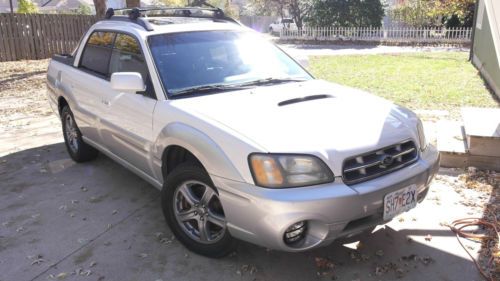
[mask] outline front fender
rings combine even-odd
[[[162,165],[162,157],[163,153],[167,147],[174,145],[180,146],[190,151],[202,164],[209,174],[225,178],[243,182],[244,180],[242,176],[218,144],[203,132],[191,126],[177,122],[169,124],[162,129],[158,136],[154,146],[155,172],[158,178],[163,179],[161,167]]]

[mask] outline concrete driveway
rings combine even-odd
[[[361,242],[348,248],[342,244],[350,241],[339,241],[325,248],[298,254],[273,251],[245,243],[240,243],[236,252],[231,256],[218,260],[205,258],[189,252],[173,237],[162,216],[158,190],[101,154],[97,160],[84,164],[76,164],[68,158],[64,145],[59,143],[26,149],[0,157],[0,281],[43,280],[213,280],[354,280],[481,280],[473,264],[443,222],[473,215],[481,215],[481,207],[457,204],[466,197],[476,198],[477,203],[488,200],[487,195],[468,190],[467,194],[455,192],[457,187],[447,183],[456,181],[456,176],[445,171],[433,185],[427,200],[418,207],[370,235],[362,235],[356,238]],[[471,249],[479,251],[479,244],[470,244]]]

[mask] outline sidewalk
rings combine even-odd
[[[419,47],[407,46],[393,46],[371,45],[359,45],[355,44],[351,45],[338,45],[334,44],[326,45],[317,45],[313,44],[309,45],[299,44],[301,45],[291,44],[279,44],[280,47],[293,56],[318,56],[341,55],[359,55],[376,54],[399,53],[424,52],[468,52],[470,48],[462,47],[445,47],[423,46]]]

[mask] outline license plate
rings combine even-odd
[[[388,194],[384,198],[384,210],[383,219],[386,220],[390,219],[399,214],[407,211],[415,207],[417,203],[417,192],[416,185],[411,185],[401,189]]]

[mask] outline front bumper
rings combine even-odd
[[[264,247],[286,251],[301,251],[327,245],[337,238],[355,234],[365,229],[385,222],[382,217],[383,213],[383,199],[386,194],[413,184],[417,185],[419,203],[427,193],[429,184],[439,168],[439,154],[435,148],[429,145],[426,151],[422,152],[418,161],[402,169],[369,181],[349,186],[345,185],[340,178],[336,178],[335,182],[327,184],[298,188],[280,189],[266,189],[249,184],[230,180],[211,175],[214,183],[218,189],[230,232],[235,237]],[[291,246],[284,243],[283,238],[285,230],[291,225],[300,221],[308,221],[308,228],[306,236],[300,243]]]

